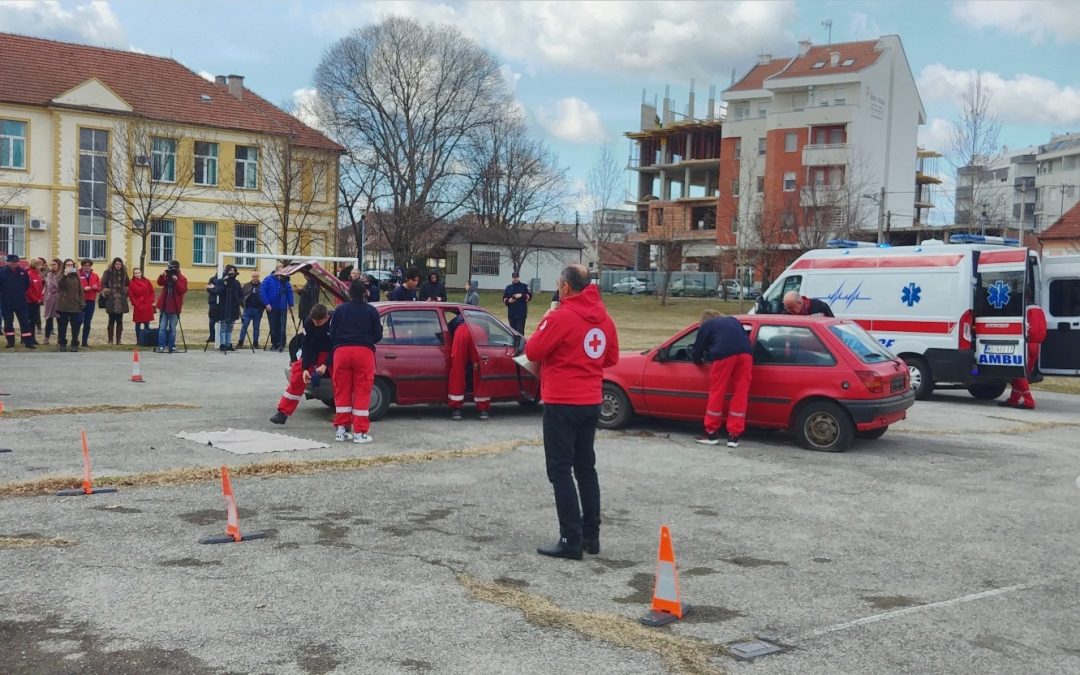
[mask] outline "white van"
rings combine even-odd
[[[993,399],[1001,395],[1010,379],[1025,376],[1025,294],[1029,294],[1046,312],[1048,333],[1041,350],[1039,369],[1044,374],[1080,376],[1080,256],[1039,257],[1036,252],[1024,248],[986,243],[956,243],[926,242],[919,246],[863,247],[850,242],[850,246],[809,251],[793,262],[759,299],[755,312],[781,313],[783,295],[789,291],[827,302],[836,316],[854,319],[908,364],[917,399],[926,399],[935,388],[965,388],[978,399]],[[967,235],[958,239],[979,241],[993,239]]]

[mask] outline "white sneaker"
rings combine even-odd
[[[339,426],[336,428],[335,441],[340,442],[346,441],[352,439],[352,434],[349,433],[344,426]]]
[[[368,434],[362,432],[354,435],[353,440],[354,444],[363,444],[372,442],[373,438]]]

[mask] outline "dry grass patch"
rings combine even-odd
[[[25,535],[16,535],[12,536],[0,535],[0,550],[22,550],[36,548],[57,548],[71,546],[76,543],[69,540],[57,538],[45,538],[38,535],[27,534]]]
[[[453,450],[433,450],[416,453],[320,460],[282,460],[229,467],[230,477],[278,477],[370,469],[385,466],[395,466],[496,455],[506,453],[526,445],[540,445],[541,439],[518,439]],[[95,478],[95,487],[167,487],[220,480],[220,467],[193,467],[146,472],[122,476],[106,476]],[[82,478],[75,476],[58,476],[0,484],[0,498],[25,497],[52,494],[60,490],[80,486]]]
[[[18,419],[49,415],[104,414],[112,414],[129,413],[168,409],[196,409],[201,406],[187,403],[143,403],[145,404],[122,405],[108,405],[74,406],[47,408],[25,408],[6,411],[4,417]]]
[[[636,621],[620,615],[579,611],[564,609],[547,599],[504,584],[482,581],[464,574],[456,574],[457,580],[475,599],[521,611],[528,622],[538,626],[575,631],[584,636],[616,646],[658,654],[674,672],[695,675],[710,675],[723,674],[723,670],[711,664],[710,660],[726,653],[725,647],[695,638],[677,635],[666,629],[649,628]]]
[[[1039,391],[1043,391],[1059,393],[1080,394],[1080,378],[1064,377],[1056,377],[1046,376],[1042,382],[1032,385],[1032,389]]]

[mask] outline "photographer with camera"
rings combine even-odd
[[[162,288],[158,296],[156,306],[160,313],[157,351],[172,353],[176,350],[176,330],[182,308],[184,296],[188,288],[187,280],[180,271],[179,261],[173,260],[169,264],[165,271],[160,274],[157,280],[157,285]]]
[[[258,270],[252,270],[251,275],[251,280],[242,286],[241,293],[243,309],[241,329],[237,347],[242,349],[250,326],[252,335],[251,344],[255,347],[259,347],[259,336],[264,308],[260,294],[261,281]]]
[[[225,266],[223,276],[217,280],[210,295],[217,300],[211,309],[211,315],[217,318],[218,324],[219,350],[223,352],[235,350],[232,342],[232,332],[235,322],[241,318],[241,307],[242,289],[237,279],[239,270],[232,264]]]

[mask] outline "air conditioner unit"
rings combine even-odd
[[[135,157],[135,166],[146,167],[150,166],[150,160],[149,156],[143,155],[139,155]]]
[[[47,229],[47,224],[43,220],[37,219],[31,219],[29,227],[30,230],[43,231]]]

